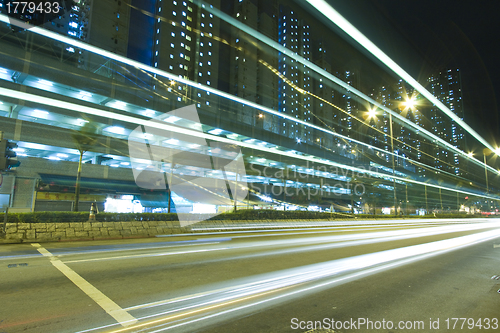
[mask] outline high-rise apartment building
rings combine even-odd
[[[309,68],[280,52],[279,56],[279,71],[287,79],[281,80],[279,88],[279,110],[299,120],[308,122],[312,122],[311,107],[312,99],[310,95],[302,93],[302,91],[312,91],[314,84]],[[312,54],[312,37],[310,34],[310,27],[309,23],[302,19],[297,11],[286,5],[280,5],[278,23],[279,30],[278,35],[278,40],[280,44],[307,60],[311,60]],[[310,142],[313,140],[310,129],[299,123],[295,123],[288,121],[282,123],[281,130],[281,134],[290,138],[294,138],[299,142]]]
[[[442,103],[461,119],[464,119],[460,72],[459,69],[449,69],[440,72],[428,78],[428,90]],[[432,124],[431,131],[436,135],[461,150],[466,150],[466,142],[464,130],[434,105],[430,109],[430,119]],[[452,152],[441,147],[435,146],[433,153],[437,157],[434,167],[450,172],[456,175],[465,175],[464,165],[465,160],[456,153]]]
[[[269,108],[277,110],[278,106],[278,85],[279,77],[271,70],[277,68],[277,52],[257,41],[243,32],[236,26],[227,26],[230,52],[228,70],[230,74],[227,80],[229,94],[254,102]],[[228,14],[244,25],[263,33],[274,40],[277,40],[278,29],[275,23],[277,19],[277,1],[266,2],[254,0],[244,1],[226,1]],[[236,116],[240,122],[276,133],[280,132],[278,126],[279,122],[277,117],[260,115],[250,108],[243,107]]]

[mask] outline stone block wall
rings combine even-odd
[[[320,226],[330,226],[338,223],[340,221],[314,220],[303,220],[299,221],[293,220],[260,220],[256,221],[204,221],[183,227],[176,221],[150,221],[110,222],[79,222],[57,223],[6,223],[5,239],[15,242],[32,242],[49,241],[72,240],[89,240],[110,239],[131,238],[152,237],[160,235],[191,233],[198,233],[210,231],[263,229],[261,228],[275,229]]]
[[[181,228],[178,222],[163,221],[157,221],[135,222],[80,222],[58,223],[6,223],[6,239],[31,241],[50,240],[55,241],[69,239],[107,239],[120,238],[143,237],[186,232],[187,228]]]

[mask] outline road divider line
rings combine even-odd
[[[108,297],[70,268],[38,243],[32,243],[31,245],[36,248],[38,252],[44,256],[49,258],[53,266],[56,268],[75,284],[79,288],[93,300],[120,324],[125,327],[136,323],[138,320],[123,309]]]

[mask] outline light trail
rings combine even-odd
[[[484,167],[484,163],[474,159],[470,159],[466,152],[461,150],[428,131],[388,108],[374,100],[360,91],[349,85],[325,70],[283,46],[277,42],[249,27],[219,10],[206,5],[203,0],[196,0],[203,8],[224,21],[236,27],[242,31],[253,37],[257,40],[264,43],[307,67],[347,90],[354,93],[359,97],[383,110],[396,118],[400,121],[408,124],[413,131],[417,131],[424,134],[438,143],[472,161],[476,164]],[[480,142],[493,151],[496,150],[476,133],[479,138],[481,138]],[[292,118],[294,121],[316,129],[314,125]],[[485,166],[497,174],[498,170],[488,166]],[[258,108],[253,103],[246,102],[245,104]],[[331,134],[331,132],[320,128],[321,131]],[[266,112],[273,113],[263,109],[260,105],[259,109]],[[280,117],[284,117],[281,113]],[[314,0],[308,0],[309,2]],[[421,94],[425,96],[426,94]],[[438,103],[443,104],[438,101]]]
[[[120,332],[154,329],[158,329],[151,332],[159,332],[177,328],[197,322],[223,316],[227,319],[226,315],[257,306],[269,306],[272,301],[290,299],[306,292],[316,292],[323,288],[348,282],[365,276],[452,251],[500,237],[500,228],[470,235],[373,253],[366,254],[288,269],[272,273],[258,275],[250,278],[240,279],[242,281],[229,287],[208,292],[191,295],[185,297],[186,304],[164,311],[137,318],[145,321],[130,327],[113,330],[113,332]],[[173,300],[166,300],[164,304],[157,303],[148,303],[153,307],[183,302],[181,297]],[[239,303],[243,305],[227,309]],[[127,311],[132,311],[138,307],[131,307]],[[282,293],[271,297],[271,293]],[[188,321],[179,323],[182,318]],[[150,319],[158,316],[164,317],[156,319]],[[94,330],[103,329],[98,327]]]
[[[231,238],[215,238],[165,242],[157,243],[153,242],[148,245],[140,244],[129,247],[115,247],[113,246],[100,249],[90,249],[71,251],[57,252],[57,248],[51,250],[54,256],[59,258],[83,255],[89,255],[118,252],[143,251],[153,250],[155,251],[168,248],[178,248],[194,246],[198,247],[202,246],[219,244],[223,241],[229,241],[235,239],[269,237],[299,235],[310,235],[343,231],[356,231],[381,230],[393,228],[433,226],[438,226],[442,223],[467,224],[471,222],[462,221],[458,221],[451,219],[435,219],[426,220],[418,219],[410,223],[405,220],[395,220],[394,223],[380,223],[380,221],[365,221],[337,222],[327,223],[328,227],[321,223],[303,224],[303,228],[289,228],[283,229],[283,224],[277,224],[276,227],[281,229],[257,229],[264,227],[272,228],[272,225],[260,224],[250,228],[259,230],[234,230],[241,228],[235,227],[214,228],[218,230],[233,230],[235,231],[209,232],[200,232],[184,234],[172,234],[158,236],[167,238],[174,237],[178,238],[187,237],[198,237],[218,235],[231,235]],[[22,254],[16,255],[0,256],[0,261],[5,261],[25,259],[44,258],[40,253],[35,254]],[[488,222],[492,220],[486,219],[475,219],[478,223]],[[74,262],[69,260],[64,263]],[[122,257],[122,255],[118,255],[115,257]]]
[[[333,135],[339,137],[345,141],[349,141],[378,151],[388,155],[393,155],[399,159],[403,159],[414,165],[420,166],[425,169],[436,171],[456,177],[456,175],[420,162],[415,161],[408,157],[390,152],[378,147],[374,147],[370,145],[337,133],[327,124],[313,112],[311,112],[312,115],[322,122],[324,126],[328,128],[332,131]],[[283,74],[262,59],[259,59],[259,62],[266,67],[281,79],[288,85],[297,91],[304,95],[309,95],[327,104],[344,113],[348,116],[366,126],[365,121],[350,113],[331,102],[325,99],[299,87],[296,85]],[[425,155],[434,158],[434,156],[404,142],[395,137],[392,137],[393,140],[407,146],[412,149]],[[387,137],[391,138],[390,134],[386,133],[375,127],[370,128]],[[454,167],[445,161],[438,159],[441,163]],[[308,109],[304,105],[303,108]]]
[[[390,221],[373,219],[375,220],[350,220],[347,222],[340,221],[328,222],[305,222],[299,223],[295,222],[291,222],[292,227],[304,227],[304,229],[299,228],[293,229],[289,228],[281,230],[269,229],[262,230],[261,228],[283,228],[283,224],[278,223],[274,224],[272,222],[260,223],[251,223],[250,225],[242,226],[235,224],[231,226],[224,226],[211,228],[205,227],[197,229],[195,225],[191,230],[195,231],[216,230],[241,230],[239,231],[216,232],[202,233],[197,233],[197,235],[201,235],[233,233],[251,233],[277,231],[281,231],[283,232],[297,230],[311,230],[311,228],[332,229],[339,227],[352,227],[350,228],[363,227],[368,225],[383,226],[400,226],[428,224],[449,223],[470,223],[464,220],[459,222],[455,219],[413,219],[409,220],[395,219]],[[474,219],[474,221],[488,221],[488,219],[482,218]],[[173,237],[177,235],[160,235],[159,237]],[[247,230],[249,229],[259,229],[257,230]]]
[[[435,105],[449,117],[463,128],[486,147],[493,151],[497,151],[493,147],[466,123],[456,115],[434,96],[405,71],[357,29],[339,13],[324,0],[306,0],[313,7],[322,15],[341,29],[395,73],[402,78],[422,95],[428,99],[431,103]]]
[[[89,107],[77,104],[40,96],[32,94],[0,87],[0,95],[18,99],[73,111],[85,113],[100,117],[119,120],[136,125],[142,125],[173,132],[230,144],[235,144],[239,146],[278,155],[285,156],[309,162],[331,166],[347,170],[361,174],[365,174],[384,179],[395,179],[405,183],[412,183],[469,195],[493,200],[497,200],[500,198],[485,194],[478,194],[454,188],[447,187],[383,173],[364,169],[338,163],[328,160],[307,156],[299,155],[292,152],[279,151],[275,149],[265,147],[247,142],[236,141],[222,137],[190,129],[169,125],[164,122],[148,120]]]
[[[254,108],[262,111],[315,129],[328,134],[336,136],[335,132],[329,130],[306,122],[247,100],[232,95],[199,83],[182,78],[154,67],[149,66],[91,45],[59,34],[39,27],[33,27],[28,30],[34,33],[90,52],[157,75],[193,87]],[[206,10],[250,35],[292,58],[331,80],[344,88],[353,92],[370,103],[391,114],[396,118],[432,138],[437,142],[443,145],[467,158],[476,164],[491,170],[493,172],[498,173],[498,170],[476,159],[470,159],[467,154],[445,141],[382,105],[367,96],[319,67],[308,61],[269,38],[259,33],[220,11],[205,5],[199,0],[197,0]],[[0,14],[0,21],[9,24],[25,29],[27,24],[19,20],[11,18],[4,14]],[[379,149],[365,143],[355,142],[374,149]],[[383,151],[386,153],[397,156],[394,153]],[[354,142],[352,138],[347,140]]]
[[[135,259],[148,257],[152,257],[167,256],[184,254],[203,253],[217,251],[226,250],[229,248],[225,247],[227,248],[205,249],[185,251],[166,252],[156,253],[143,254],[131,255],[126,255],[109,257],[99,258],[86,259],[74,260],[64,261],[64,263],[74,263],[89,262],[109,260],[126,259]]]

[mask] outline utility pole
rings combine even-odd
[[[440,200],[441,211],[443,211],[443,207],[442,196],[442,192],[441,188],[439,188],[439,192]]]
[[[234,206],[234,212],[238,211],[237,210],[237,196],[238,178],[238,168],[236,169],[235,178],[235,188],[233,196]]]
[[[405,193],[406,191],[406,203],[405,207],[406,211],[406,215],[410,215],[408,213],[408,186],[406,183]]]
[[[426,214],[428,214],[428,206],[427,191],[427,185],[424,185],[425,193],[425,200]]]
[[[397,216],[397,203],[396,190],[395,171],[394,151],[393,132],[392,118],[392,114],[390,112],[389,114],[390,129],[391,149],[391,153],[393,181],[394,202],[394,215]]]
[[[483,149],[484,165],[485,172],[486,188],[486,193],[490,193],[489,192],[488,177],[487,172],[486,155]]]

